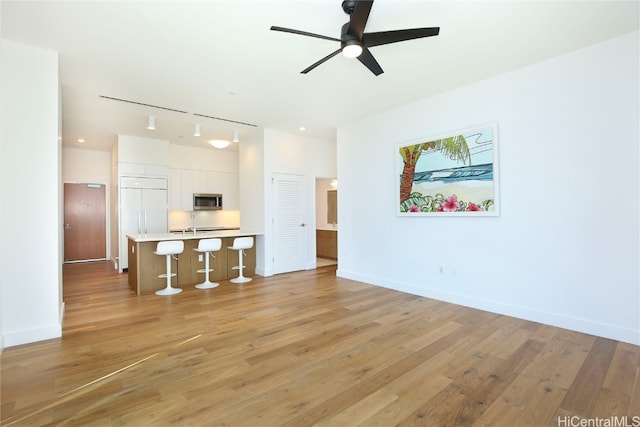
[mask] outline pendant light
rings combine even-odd
[[[154,116],[148,116],[148,120],[147,129],[150,130],[155,130],[155,120]]]
[[[232,142],[237,143],[239,142],[239,134],[237,130],[235,130],[234,129],[233,134]]]
[[[200,130],[200,126],[199,124],[195,124],[194,128],[194,132],[193,136],[196,137],[202,136],[201,135]]]
[[[216,148],[221,149],[223,149],[229,146],[230,144],[230,142],[226,140],[222,140],[219,139],[215,140],[211,140],[210,139],[209,144]]]

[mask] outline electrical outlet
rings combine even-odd
[[[444,267],[442,264],[439,268],[439,270],[440,274],[444,274]]]
[[[200,254],[198,256],[198,261],[201,262],[203,261],[203,256],[204,255]]]

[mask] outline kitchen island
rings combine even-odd
[[[244,251],[246,255],[243,260],[245,266],[244,275],[248,277],[255,275],[256,258],[255,237],[263,233],[254,231],[232,230],[200,231],[196,232],[177,232],[158,234],[147,234],[127,235],[128,243],[128,280],[130,288],[139,295],[149,294],[166,287],[166,279],[157,277],[166,272],[166,257],[153,254],[159,241],[179,240],[184,241],[184,252],[178,256],[179,261],[173,260],[172,271],[178,275],[172,279],[172,286],[182,288],[200,283],[204,280],[205,274],[196,271],[204,268],[204,254],[194,251],[200,239],[218,238],[222,240],[221,250],[212,254],[216,257],[210,257],[210,281],[222,281],[237,277],[238,271],[231,268],[238,265],[238,251],[228,249],[233,243],[234,237],[254,236],[254,246],[250,249]]]

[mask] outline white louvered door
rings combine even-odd
[[[305,217],[306,195],[305,177],[299,175],[273,174],[273,232],[274,237],[273,256],[273,273],[276,274],[293,271],[304,270],[307,251],[307,235],[310,230]]]

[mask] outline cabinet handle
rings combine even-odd
[[[303,223],[299,225],[302,227],[305,227],[306,225],[307,224]]]

